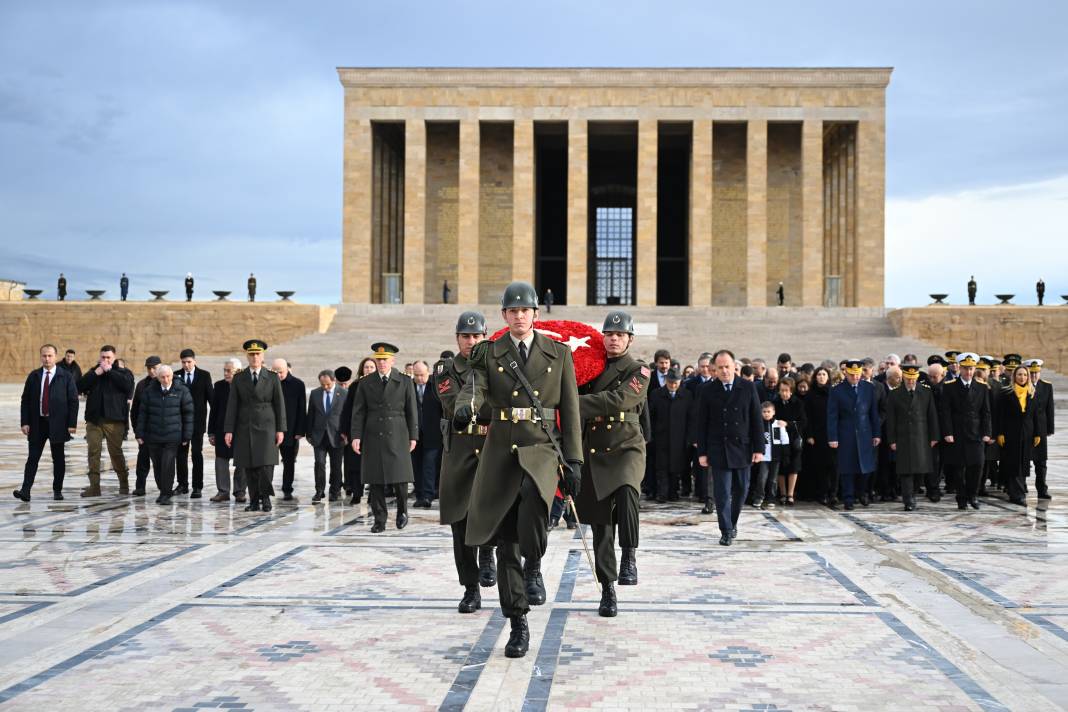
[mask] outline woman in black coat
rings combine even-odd
[[[1035,404],[1034,391],[1027,366],[1018,366],[1013,372],[1011,385],[999,396],[998,403],[999,411],[997,419],[998,427],[997,443],[1002,451],[998,469],[1007,483],[1010,503],[1025,505],[1026,484],[1025,479],[1029,471],[1032,450],[1040,440],[1038,436],[1038,409]]]
[[[354,400],[360,381],[367,376],[375,373],[377,369],[373,358],[367,356],[360,363],[355,375],[355,379],[348,388],[346,399],[343,405],[341,416],[341,439],[344,444],[343,475],[346,491],[351,499],[349,504],[354,505],[361,503],[363,490],[361,474],[361,456],[355,453],[349,445],[351,441],[351,425]]]
[[[795,488],[802,461],[802,445],[807,426],[807,415],[805,405],[795,394],[796,382],[793,377],[785,377],[778,383],[778,393],[773,402],[775,409],[775,419],[780,426],[785,428],[791,444],[787,450],[788,454],[779,464],[778,482],[780,502],[792,506],[795,501]]]
[[[831,381],[830,371],[821,366],[814,371],[811,387],[804,400],[807,419],[803,457],[804,470],[806,474],[803,483],[803,488],[823,504],[831,506],[837,503],[837,470],[834,458],[834,452],[828,444],[827,421],[827,406]]]

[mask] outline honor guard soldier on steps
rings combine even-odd
[[[274,493],[272,483],[273,468],[279,463],[279,449],[287,426],[283,393],[279,377],[264,366],[264,353],[268,345],[260,339],[250,339],[243,344],[249,367],[233,377],[226,409],[224,429],[224,442],[233,452],[234,467],[245,468],[250,501],[245,511],[271,511],[272,507],[270,496]]]
[[[400,350],[391,344],[380,342],[371,345],[378,373],[367,376],[357,389],[353,404],[351,426],[353,452],[361,456],[361,470],[363,482],[370,485],[369,502],[374,518],[371,533],[382,533],[385,529],[388,513],[386,502],[386,487],[390,488],[396,497],[397,507],[396,527],[401,530],[408,524],[407,505],[408,484],[414,481],[411,453],[415,448],[418,438],[418,421],[417,400],[413,381],[393,367],[395,354]]]
[[[602,329],[608,364],[599,377],[581,388],[579,403],[583,426],[584,460],[581,493],[575,500],[580,521],[592,525],[597,577],[602,591],[599,614],[604,617],[617,616],[617,603],[614,585],[617,579],[620,585],[637,585],[635,553],[638,543],[639,517],[639,491],[645,474],[646,448],[641,420],[644,416],[651,370],[628,353],[634,333],[632,316],[622,311],[613,311],[607,315]],[[615,529],[618,525],[622,559],[618,571],[615,550]]]
[[[485,341],[476,346],[470,359],[471,375],[458,396],[453,425],[459,429],[471,423],[484,404],[489,404],[492,422],[478,466],[470,498],[466,540],[469,545],[485,545],[496,540],[498,548],[498,590],[503,614],[510,619],[511,631],[505,651],[507,657],[524,657],[530,644],[526,617],[529,607],[519,555],[540,562],[547,545],[548,515],[558,484],[566,495],[577,496],[581,487],[580,470],[582,462],[581,425],[574,362],[569,347],[533,330],[538,311],[537,293],[529,283],[513,282],[504,289],[501,312],[509,331],[494,342]],[[540,569],[535,580],[540,584]]]
[[[487,403],[483,403],[474,422],[468,422],[461,428],[455,428],[452,423],[461,389],[470,378],[470,357],[474,346],[484,340],[487,332],[485,318],[480,312],[468,311],[460,315],[454,331],[459,353],[438,363],[435,368],[434,382],[442,405],[443,417],[444,450],[440,478],[440,522],[452,526],[454,559],[460,582],[466,591],[458,607],[459,613],[472,613],[482,607],[479,586],[489,587],[497,583],[493,545],[477,547],[466,545],[468,507],[480,455],[484,448],[491,410]]]

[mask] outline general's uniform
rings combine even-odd
[[[579,403],[583,426],[584,464],[582,470],[582,487],[574,502],[581,522],[592,525],[597,577],[601,583],[630,583],[629,574],[634,565],[634,550],[638,547],[639,529],[638,507],[639,493],[646,467],[646,444],[640,421],[647,401],[647,392],[651,371],[627,353],[617,359],[610,359],[602,375],[580,388]],[[623,577],[619,576],[615,551],[615,529],[618,525],[623,557]],[[635,569],[632,582],[637,582]]]
[[[951,480],[956,482],[956,497],[959,509],[963,509],[969,502],[977,509],[979,480],[985,459],[985,448],[984,437],[990,437],[992,430],[989,390],[987,386],[973,379],[968,385],[961,378],[943,384],[940,420],[943,437],[952,435],[954,443],[944,443],[943,461],[947,471],[947,483]]]
[[[473,401],[476,409],[488,405],[492,420],[470,495],[466,539],[468,545],[475,546],[498,543],[498,588],[502,610],[507,617],[524,616],[529,609],[519,557],[540,561],[546,550],[548,515],[558,484],[558,456],[538,420],[543,418],[557,425],[559,442],[566,460],[582,463],[580,414],[574,364],[569,347],[534,331],[525,365],[510,335],[476,345],[470,360],[473,377],[466,381],[458,397],[458,408]],[[521,368],[545,410],[539,414],[511,369],[513,362]]]
[[[285,431],[287,426],[284,400],[278,375],[262,366],[256,376],[251,369],[245,369],[233,377],[226,409],[224,431],[232,434],[232,443],[234,466],[245,469],[249,491],[251,511],[258,511],[261,506],[266,510],[271,509],[270,497],[274,492],[271,481],[274,467],[279,463],[279,451],[276,442],[276,433]]]
[[[918,383],[911,391],[906,384],[890,392],[887,399],[886,433],[890,445],[896,445],[896,470],[906,510],[914,507],[914,476],[924,476],[927,490],[938,487],[935,474],[932,442],[937,443],[940,439],[939,421],[933,393],[928,386]]]
[[[391,488],[397,499],[397,526],[402,529],[407,523],[407,484],[413,482],[412,461],[410,455],[410,440],[418,440],[418,416],[415,391],[413,381],[394,367],[385,378],[376,372],[360,380],[353,402],[351,432],[352,440],[361,440],[361,474],[363,483],[370,485],[369,503],[373,513],[376,527],[384,527],[387,518],[386,487]]]

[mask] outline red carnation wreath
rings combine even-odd
[[[574,360],[577,384],[581,386],[595,379],[604,371],[607,358],[602,335],[599,331],[583,323],[569,320],[548,320],[534,322],[535,330],[552,339],[570,346]],[[503,328],[492,335],[491,340],[496,340],[507,333],[507,328]]]

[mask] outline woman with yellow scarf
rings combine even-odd
[[[1019,366],[1013,370],[1011,385],[1006,388],[999,400],[997,423],[997,442],[1001,447],[1000,472],[1008,487],[1009,501],[1014,504],[1025,506],[1025,496],[1027,492],[1026,478],[1028,474],[1032,450],[1038,443],[1038,410],[1035,403],[1034,390],[1027,367]]]

